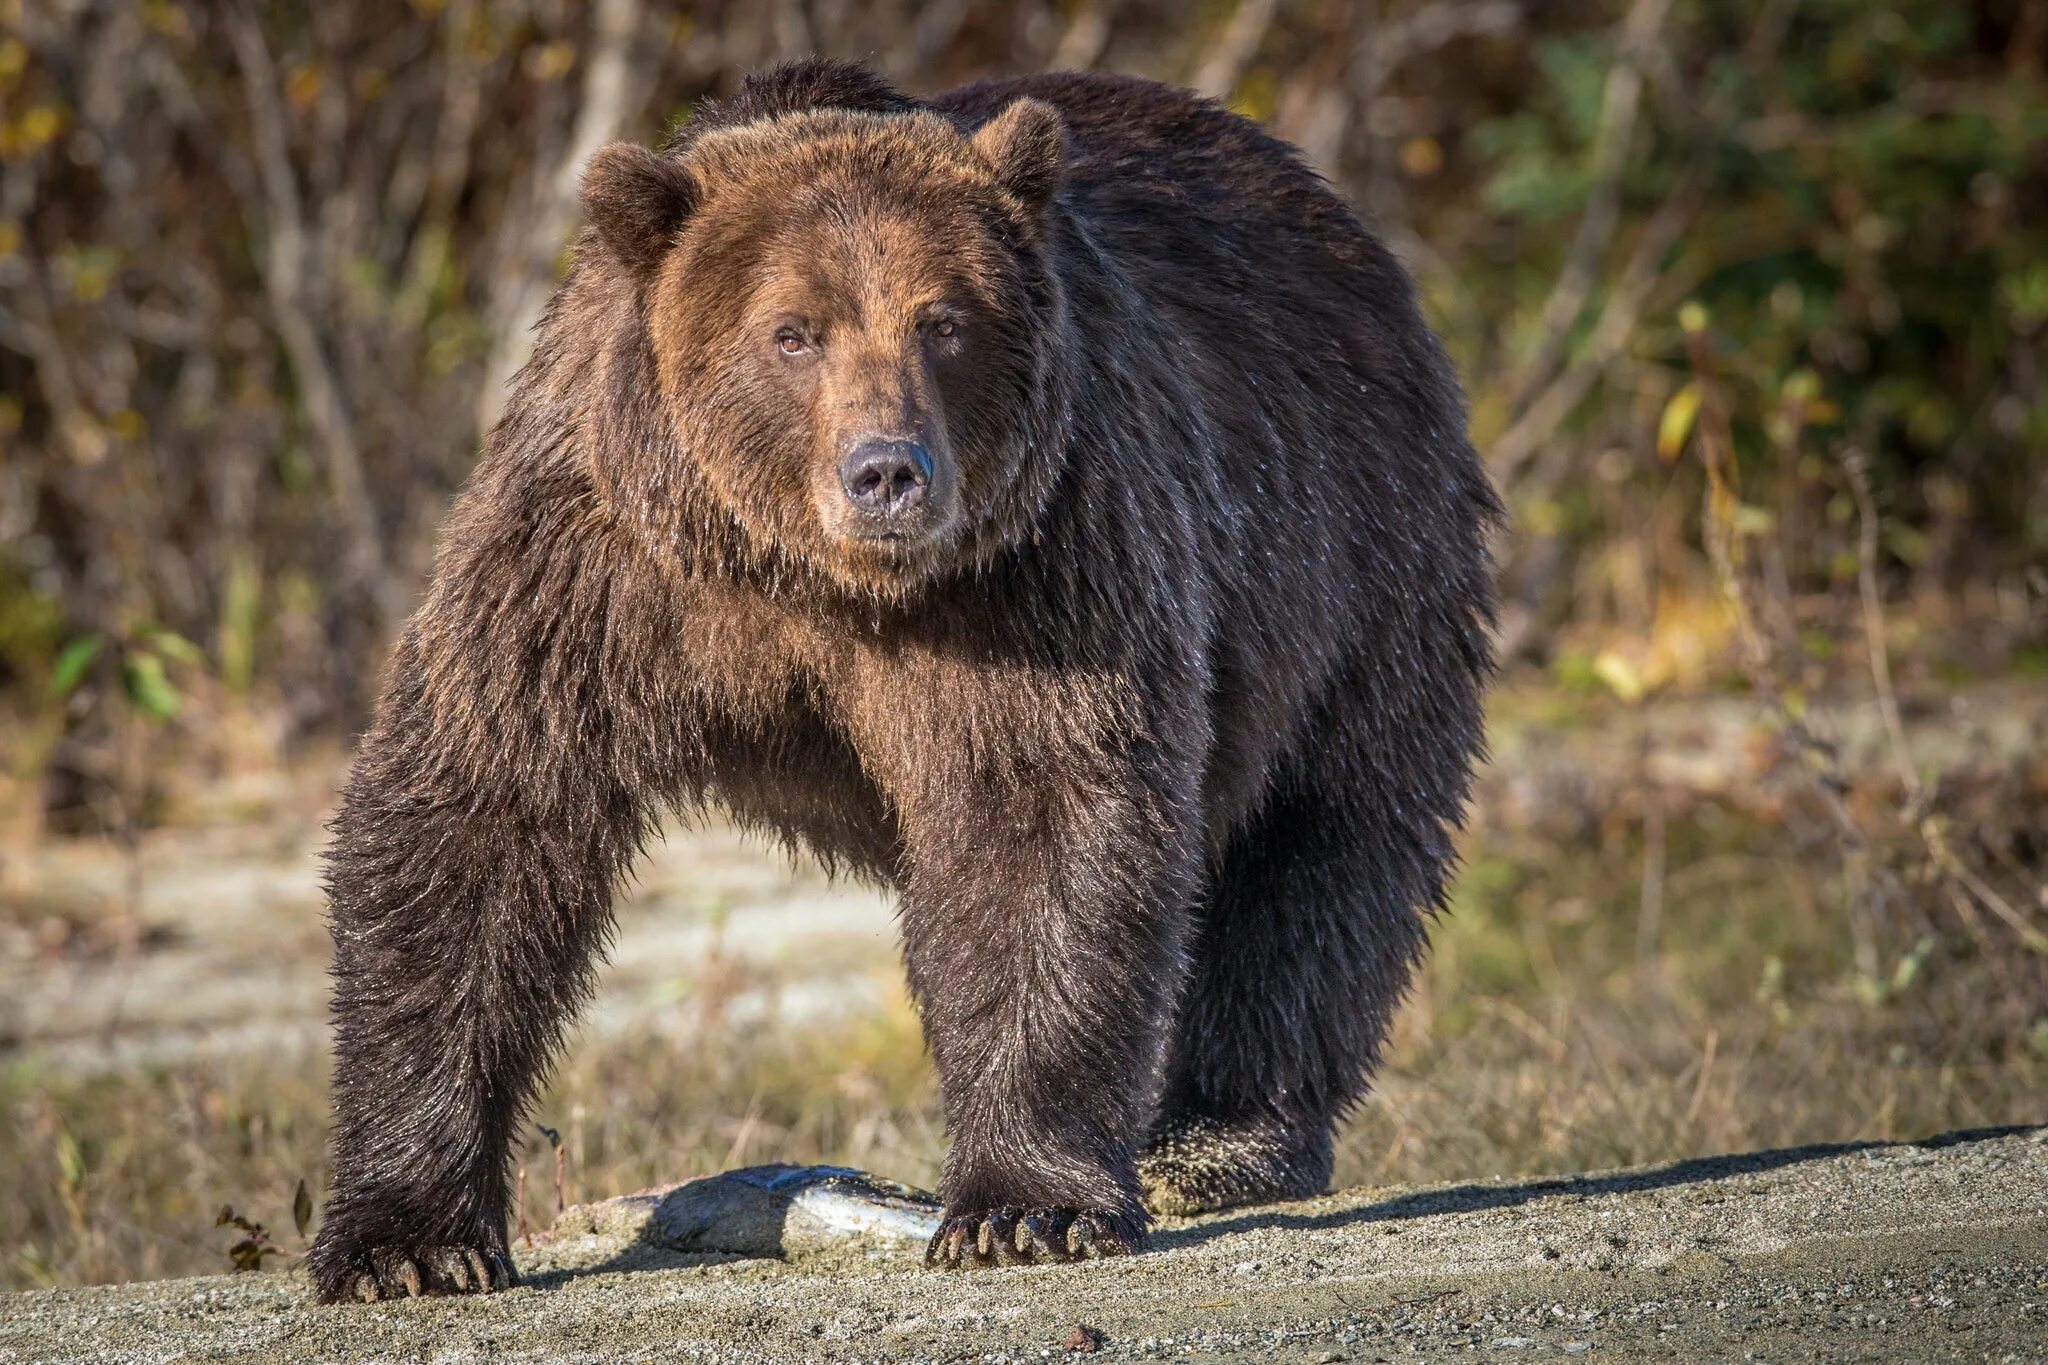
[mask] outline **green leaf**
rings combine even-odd
[[[83,1186],[86,1170],[84,1155],[75,1137],[69,1131],[59,1131],[58,1154],[61,1177],[66,1188],[75,1190]]]
[[[161,627],[149,626],[142,629],[142,634],[152,649],[170,661],[192,667],[199,667],[204,665],[204,653],[197,645],[177,633]]]
[[[61,699],[70,695],[83,680],[104,646],[104,638],[96,633],[74,639],[63,648],[54,664],[49,685],[49,695],[54,699]]]
[[[1748,536],[1762,535],[1770,532],[1775,525],[1775,516],[1770,510],[1750,504],[1738,503],[1733,510],[1731,525],[1737,534]]]
[[[230,691],[240,694],[248,692],[254,675],[261,583],[253,552],[244,551],[231,557],[222,596],[219,635],[220,677]]]
[[[1889,985],[1889,994],[1896,995],[1903,993],[1910,987],[1933,952],[1936,945],[1933,936],[1923,936],[1909,953],[1900,960],[1896,967]]]
[[[138,651],[123,661],[121,673],[124,692],[131,704],[146,715],[159,720],[166,720],[176,715],[183,700],[165,673],[162,659],[154,654]]]
[[[312,1199],[306,1182],[302,1177],[298,1183],[293,1205],[293,1217],[298,1234],[302,1240],[307,1236],[311,1223],[313,1212]]]

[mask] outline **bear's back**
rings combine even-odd
[[[928,104],[970,127],[986,122],[1018,97],[1041,99],[1060,110],[1069,138],[1063,201],[1093,242],[1136,280],[1152,302],[1170,307],[1183,302],[1207,317],[1265,310],[1274,324],[1309,322],[1335,308],[1349,330],[1363,323],[1390,346],[1419,332],[1408,275],[1293,148],[1251,121],[1185,89],[1138,78],[1100,73],[1055,72],[972,84],[932,97]]]
[[[1118,402],[1140,390],[1177,397],[1182,411],[1158,429],[1189,433],[1144,451],[1147,476],[1181,488],[1203,544],[1198,558],[1213,602],[1231,604],[1210,626],[1217,756],[1209,805],[1230,813],[1251,806],[1318,697],[1339,686],[1367,707],[1387,707],[1388,670],[1461,670],[1484,650],[1477,631],[1490,601],[1482,537],[1497,508],[1479,460],[1465,439],[1462,395],[1446,355],[1423,319],[1407,272],[1290,146],[1252,122],[1188,91],[1140,79],[1094,73],[1055,73],[970,85],[931,98],[930,105],[971,127],[1023,96],[1058,107],[1069,135],[1062,201],[1081,240],[1061,253],[1084,365],[1112,372]],[[1137,476],[1126,459],[1116,476]]]

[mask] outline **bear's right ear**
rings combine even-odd
[[[634,143],[620,141],[600,149],[587,164],[582,177],[582,203],[587,218],[611,253],[636,274],[653,270],[674,240],[674,236],[695,208],[699,189],[683,163]]]
[[[971,145],[995,172],[1000,183],[1035,213],[1044,210],[1061,187],[1065,141],[1063,120],[1055,106],[1031,97],[1015,99],[971,137]]]

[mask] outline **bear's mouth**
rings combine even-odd
[[[936,523],[921,518],[918,524],[844,524],[827,528],[834,572],[850,583],[873,590],[899,591],[945,569],[958,549],[958,526],[951,516]]]

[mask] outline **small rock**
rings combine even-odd
[[[1536,1345],[1535,1339],[1529,1337],[1515,1336],[1496,1338],[1492,1343],[1492,1347],[1499,1349],[1526,1349]]]
[[[1064,1342],[1064,1347],[1069,1353],[1092,1354],[1100,1350],[1105,1339],[1102,1333],[1086,1325],[1076,1325]]]
[[[1578,1354],[1587,1352],[1592,1349],[1592,1343],[1585,1341],[1569,1341],[1562,1344],[1561,1350],[1567,1354]]]

